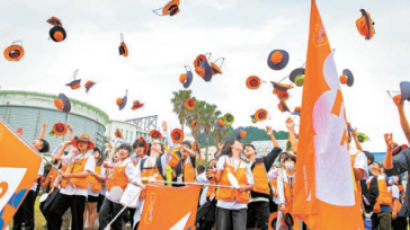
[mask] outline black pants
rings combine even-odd
[[[216,230],[246,230],[247,210],[247,209],[234,210],[230,210],[217,207],[216,222]]]
[[[407,219],[404,217],[397,217],[396,219],[392,220],[392,229],[395,230],[407,230]]]
[[[35,225],[34,218],[34,206],[37,194],[35,191],[30,190],[19,208],[13,218],[13,230],[21,230],[22,228],[22,223],[26,224],[25,225],[25,229],[28,230],[34,230]]]
[[[269,202],[259,201],[261,202],[252,202],[248,204],[247,219],[247,228],[252,228],[256,227],[262,230],[267,230],[268,228],[269,217],[270,211]]]
[[[82,230],[84,224],[83,219],[83,215],[85,207],[86,198],[85,196],[71,195],[66,195],[59,193],[51,206],[48,211],[46,216],[47,224],[47,230],[60,230],[62,223],[62,217],[67,209],[70,207],[71,209],[72,221],[72,225],[71,230]]]
[[[100,210],[99,217],[99,228],[100,230],[104,230],[104,229],[107,225],[118,213],[123,207],[121,204],[118,204],[113,202],[106,198],[105,198]],[[111,226],[111,230],[121,230],[122,228],[123,220],[120,215],[113,223]]]

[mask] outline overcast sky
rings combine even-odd
[[[280,80],[291,71],[305,62],[307,46],[310,6],[310,0],[181,0],[181,12],[175,17],[161,17],[152,13],[152,9],[165,5],[168,0],[19,0],[0,1],[0,46],[3,51],[13,40],[22,40],[26,55],[18,62],[9,62],[0,57],[0,84],[3,90],[24,90],[57,94],[61,92],[96,106],[108,113],[111,119],[125,119],[154,114],[160,115],[160,120],[166,119],[174,128],[179,124],[170,104],[171,93],[183,88],[178,79],[180,74],[184,72],[184,65],[193,65],[194,58],[201,53],[212,52],[212,61],[219,57],[226,57],[222,70],[224,75],[216,75],[208,84],[196,75],[190,88],[196,98],[216,104],[223,113],[230,112],[235,116],[234,126],[251,125],[249,116],[259,108],[268,108],[270,120],[257,125],[262,128],[269,123],[277,130],[285,129],[284,121],[290,115],[279,112],[277,108],[278,101],[269,84],[265,84],[258,90],[252,91],[245,88],[245,79],[251,75],[257,75],[266,80]],[[400,128],[396,109],[385,90],[399,90],[399,81],[410,80],[410,2],[406,0],[383,1],[379,0],[318,0],[317,2],[332,48],[336,49],[335,58],[338,71],[348,68],[355,74],[355,85],[351,88],[343,87],[348,120],[360,131],[367,134],[371,141],[365,144],[365,148],[372,151],[385,151],[383,136],[384,132],[393,132],[398,143],[406,143]],[[367,41],[357,32],[355,21],[360,15],[360,8],[366,9],[375,21],[376,34],[371,41]],[[266,59],[272,49],[286,49],[290,55],[289,65],[283,70],[275,72],[267,67]],[[46,21],[52,15],[60,18],[68,35],[64,42],[56,43],[48,39],[48,32],[51,27]],[[73,71],[80,68],[78,75],[84,82],[89,79],[98,82],[87,96],[83,88],[73,92],[64,84],[72,80]],[[301,104],[301,88],[294,88],[291,93],[288,105],[292,108]],[[116,98],[124,96],[125,88],[129,90],[129,103],[126,109],[119,111],[115,103]],[[129,57],[125,58],[117,54],[121,31],[129,50]],[[131,101],[140,99],[146,106],[143,110],[131,111]],[[404,105],[410,119],[410,103]]]

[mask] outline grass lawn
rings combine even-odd
[[[46,221],[42,213],[39,208],[39,197],[38,195],[35,204],[35,229],[38,230],[36,229],[40,230],[45,229],[44,227],[46,223]]]

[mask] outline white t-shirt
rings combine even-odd
[[[63,165],[67,165],[69,166],[71,161],[74,160],[84,159],[84,158],[88,157],[88,158],[85,165],[84,171],[94,171],[95,169],[95,160],[92,156],[91,151],[86,152],[88,153],[83,154],[79,154],[73,155],[72,151],[68,154],[62,157],[62,163]],[[74,187],[72,187],[68,182],[66,186],[66,187],[61,189],[59,193],[66,195],[71,195],[88,196],[88,189],[82,189]]]
[[[135,170],[135,168],[133,164],[129,158],[127,158],[122,162],[118,163],[118,167],[124,167],[125,165],[125,174],[129,182],[133,178],[133,174]],[[106,196],[106,198],[113,202],[118,203],[120,203],[114,200],[113,199],[111,195],[110,191],[107,191]]]
[[[364,171],[364,175],[362,179],[365,180],[369,177],[367,161],[367,158],[365,154],[364,153],[353,148],[350,148],[349,151],[350,154],[356,154],[355,160],[354,163],[354,168],[361,169],[365,170]]]
[[[249,185],[253,185],[254,181],[251,169],[250,168],[249,164],[246,163],[240,160],[236,160],[227,156],[221,156],[218,161],[216,165],[216,169],[219,170],[224,170],[225,168],[225,163],[228,164],[234,168],[234,169],[239,168],[246,168],[247,182]],[[217,207],[225,209],[232,210],[247,209],[248,204],[242,203],[237,202],[236,200],[234,201],[229,201],[231,202],[219,200],[217,202]]]
[[[204,184],[207,184],[209,182],[206,176],[206,173],[204,172],[197,176],[196,177],[196,182]],[[208,186],[204,186],[201,193],[199,203],[201,207],[206,201],[206,195],[208,188]]]
[[[393,198],[397,199],[400,199],[400,193],[399,189],[397,185],[393,185],[389,187],[388,186],[388,190],[392,192],[392,198],[395,199]]]
[[[289,179],[290,180],[293,180],[293,186],[295,186],[295,174],[292,176],[288,176],[284,170],[280,170],[279,172],[278,170],[277,183],[277,192],[278,196],[276,201],[275,202],[279,205],[284,205],[285,203],[285,198],[284,193],[285,188],[284,183],[290,183]]]

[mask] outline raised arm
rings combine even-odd
[[[393,159],[392,155],[393,141],[393,136],[390,132],[390,134],[386,133],[384,136],[387,148],[384,163],[384,167],[387,171],[388,170],[393,168]]]
[[[64,154],[65,149],[70,145],[71,145],[71,141],[64,141],[60,149],[58,150],[57,154],[53,155],[52,158],[53,161],[58,160],[56,161],[61,161]]]
[[[73,130],[72,126],[69,124],[67,124],[67,128],[69,131],[69,140],[72,141],[74,137]]]
[[[47,122],[44,122],[42,126],[42,128],[41,132],[39,136],[39,139],[44,139],[47,126]]]
[[[357,150],[362,151],[363,151],[363,149],[357,137],[357,128],[352,131],[352,136],[355,142],[356,148]]]
[[[296,137],[296,133],[294,129],[295,125],[294,121],[289,117],[286,121],[286,126],[288,130],[289,134],[289,135],[288,139],[291,144],[292,152],[295,154],[297,154],[297,148],[298,142]]]
[[[394,102],[396,105],[398,109],[400,120],[401,127],[409,144],[410,144],[410,127],[407,119],[404,112],[404,101],[402,102],[399,101],[401,100],[394,100]]]
[[[268,126],[266,128],[266,132],[267,134],[270,138],[273,144],[273,146],[279,148],[279,145],[275,137],[273,132],[272,127]]]

